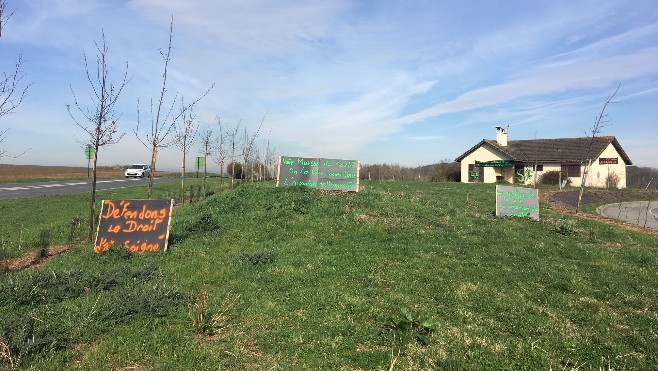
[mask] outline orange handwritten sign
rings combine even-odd
[[[113,201],[103,200],[94,251],[98,253],[109,250],[110,246],[120,245],[133,252],[157,251],[161,250],[166,251],[169,233],[173,200],[127,200]]]

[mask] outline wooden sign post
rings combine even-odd
[[[96,240],[94,249],[96,253],[109,250],[113,245],[122,246],[133,252],[158,251],[166,251],[169,234],[173,204],[173,200],[128,200],[112,201],[104,200],[102,204]]]

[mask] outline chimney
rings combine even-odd
[[[496,139],[497,143],[501,146],[507,146],[508,136],[508,134],[507,129],[500,126],[496,126],[497,132]]]

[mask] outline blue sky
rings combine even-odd
[[[169,103],[177,93],[189,99],[197,97],[214,82],[214,90],[194,108],[201,127],[216,131],[216,115],[228,126],[240,123],[253,133],[264,118],[259,145],[269,142],[282,155],[354,159],[366,164],[383,163],[418,166],[455,158],[484,138],[495,139],[495,126],[509,126],[509,140],[586,136],[608,96],[621,83],[619,92],[607,111],[609,123],[601,135],[615,135],[635,165],[658,167],[658,8],[654,0],[612,1],[399,1],[143,0],[121,1],[91,0],[6,0],[14,14],[0,38],[0,71],[9,72],[19,54],[24,57],[26,80],[33,83],[24,102],[14,114],[0,118],[0,128],[10,128],[1,148],[15,154],[31,149],[18,158],[3,157],[2,163],[87,166],[82,147],[76,140],[85,137],[67,113],[66,103],[73,103],[71,87],[83,102],[92,95],[84,70],[83,51],[93,62],[96,52],[94,44],[104,31],[109,48],[110,78],[118,82],[127,61],[132,79],[121,96],[116,111],[121,114],[119,129],[127,134],[120,143],[100,150],[100,166],[150,161],[150,152],[134,137],[138,98],[142,103],[158,97],[163,65],[158,49],[167,47],[169,21],[174,16],[173,50],[169,73]],[[181,154],[175,146],[160,151],[157,169],[174,170],[180,168]],[[198,155],[199,144],[191,155]]]

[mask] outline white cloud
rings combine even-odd
[[[283,152],[294,151],[340,157],[342,152],[364,157],[400,152],[433,150],[429,140],[442,140],[441,149],[473,146],[466,138],[483,137],[479,130],[494,123],[507,122],[521,134],[530,127],[548,127],[595,115],[608,90],[621,82],[620,98],[638,104],[656,95],[655,82],[658,78],[658,14],[652,1],[622,2],[567,1],[500,3],[437,3],[433,1],[396,2],[319,1],[265,1],[140,0],[107,2],[99,0],[19,1],[11,40],[3,37],[0,52],[10,55],[26,54],[31,61],[25,68],[36,87],[18,114],[2,123],[44,133],[61,131],[70,138],[75,130],[63,104],[71,101],[69,84],[82,96],[89,93],[81,55],[95,56],[94,43],[104,28],[109,43],[114,77],[127,59],[133,79],[121,97],[122,124],[132,136],[130,123],[136,121],[136,103],[138,96],[143,104],[159,96],[163,63],[157,49],[167,47],[169,23],[174,14],[173,50],[168,79],[168,104],[177,93],[189,101],[200,96],[213,82],[216,88],[195,107],[201,124],[212,128],[217,114],[227,126],[240,122],[252,132],[266,114],[264,132]],[[129,140],[108,151],[117,163],[137,161],[126,157],[135,144]],[[175,150],[164,152],[162,159],[178,167]],[[627,118],[629,128],[643,123],[633,118]],[[433,154],[424,153],[415,157],[431,159]],[[437,158],[445,158],[447,153],[436,153]]]

